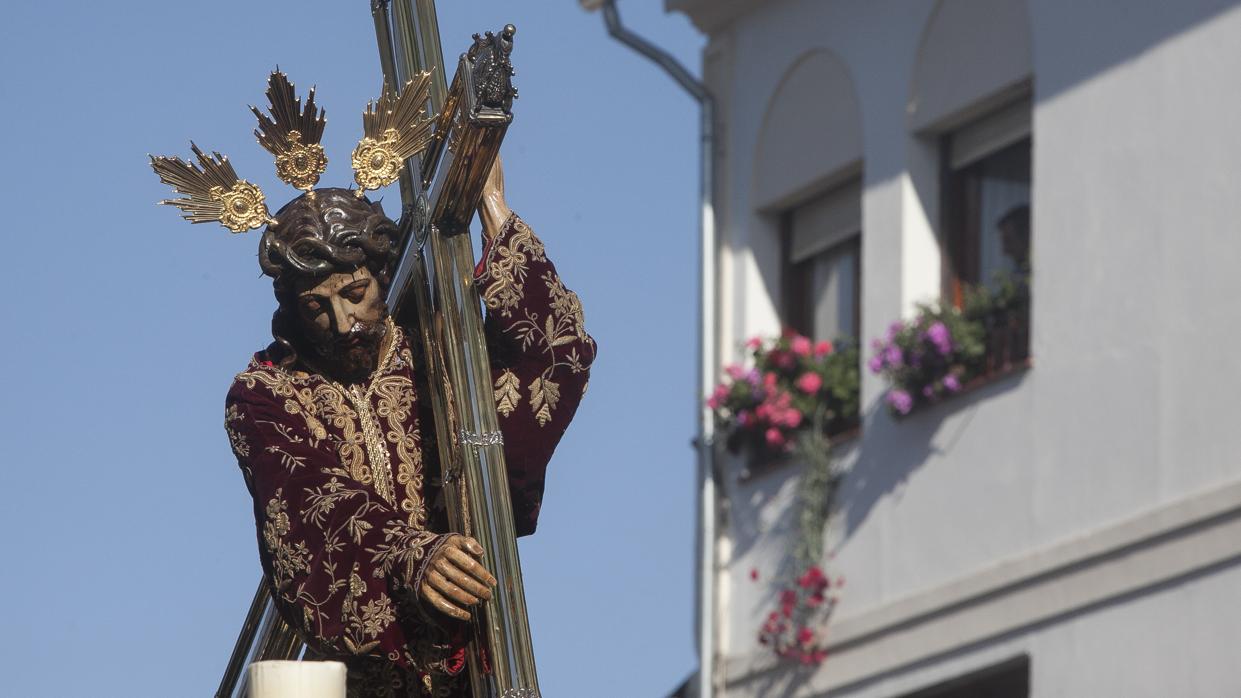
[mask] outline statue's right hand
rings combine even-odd
[[[467,609],[493,597],[491,589],[497,584],[496,578],[477,560],[484,554],[481,545],[472,538],[453,533],[436,551],[427,563],[427,570],[423,575],[423,580],[418,591],[422,599],[446,615],[462,620],[469,620],[471,616]]]

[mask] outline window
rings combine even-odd
[[[943,226],[945,296],[957,306],[976,313],[988,331],[987,371],[1000,370],[1025,361],[1029,354],[1029,319],[1031,156],[1030,102],[1024,99],[948,134],[944,139],[945,198]]]
[[[784,214],[784,324],[798,332],[817,340],[856,340],[860,333],[861,229],[861,179],[855,179]]]
[[[900,698],[1029,698],[1029,657],[1021,657],[982,670],[966,676],[951,680],[911,694],[907,694]]]

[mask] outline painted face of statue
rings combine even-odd
[[[317,356],[316,362],[335,377],[351,382],[363,380],[375,370],[386,333],[387,308],[382,295],[380,285],[367,268],[360,267],[350,272],[334,273],[326,277],[316,277],[300,282],[297,289],[297,321],[303,335]]]

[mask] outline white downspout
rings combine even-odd
[[[700,175],[699,324],[697,342],[699,367],[694,399],[697,413],[697,436],[694,442],[697,451],[699,532],[698,553],[697,643],[699,655],[698,698],[713,698],[716,681],[717,654],[716,605],[717,536],[716,523],[718,505],[715,471],[714,418],[704,399],[718,377],[716,301],[717,297],[717,243],[714,199],[715,101],[704,83],[695,77],[669,53],[623,27],[614,0],[580,0],[587,10],[602,9],[607,29],[611,36],[657,64],[700,104]]]

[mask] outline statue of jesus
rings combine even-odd
[[[262,236],[260,264],[273,283],[278,306],[273,321],[274,342],[254,356],[227,393],[225,428],[253,499],[261,560],[281,614],[318,655],[347,662],[351,696],[423,696],[432,685],[438,695],[458,695],[450,687],[464,665],[465,625],[471,606],[490,598],[494,577],[477,561],[483,550],[475,540],[448,532],[432,416],[418,386],[421,368],[415,343],[390,318],[383,300],[397,226],[377,205],[344,189],[319,189],[294,199],[277,213]],[[501,168],[497,162],[488,181],[480,214],[486,241],[474,276],[488,310],[486,325],[517,534],[526,536],[535,530],[549,460],[585,390],[596,345],[585,332],[580,299],[563,285],[539,238],[505,203]]]
[[[470,690],[463,674],[472,608],[491,597],[496,578],[480,563],[485,552],[475,539],[450,532],[421,342],[411,342],[384,303],[401,230],[365,192],[395,182],[400,164],[429,143],[431,121],[419,107],[427,100],[429,80],[425,73],[367,107],[367,132],[352,157],[358,189],[315,188],[328,160],[319,144],[325,121],[311,91],[304,107],[283,72],[269,78],[270,118],[258,112],[260,144],[276,156],[277,176],[304,192],[270,216],[261,189],[236,175],[226,156],[194,149],[198,164],[171,157],[152,157],[155,172],[185,198],[167,200],[193,222],[217,221],[234,232],[264,227],[259,246],[260,269],[272,279],[277,305],[272,324],[273,341],[236,376],[226,399],[225,430],[253,500],[260,558],[276,609],[317,658],[341,660],[348,666],[349,698],[465,696]],[[580,299],[564,286],[540,239],[507,205],[498,157],[485,181],[479,211],[485,241],[473,278],[487,312],[484,325],[517,536],[535,531],[549,461],[585,391],[596,344],[586,332]]]

